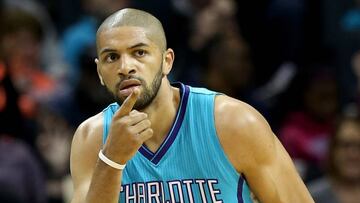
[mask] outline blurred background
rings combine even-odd
[[[176,58],[170,79],[194,86],[204,86],[249,103],[264,115],[294,161],[299,172],[317,202],[335,203],[356,202],[360,199],[360,121],[359,117],[360,97],[360,0],[279,0],[257,1],[229,0],[79,0],[0,0],[0,203],[69,203],[72,193],[72,185],[69,173],[69,156],[72,137],[77,126],[84,120],[102,110],[113,100],[99,83],[94,60],[96,56],[95,36],[98,25],[112,12],[125,7],[139,8],[151,13],[162,21],[168,40],[168,46],[174,49]]]

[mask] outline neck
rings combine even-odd
[[[163,77],[162,82],[158,93],[152,102],[147,108],[143,109],[143,112],[148,114],[148,117],[151,122],[151,127],[153,131],[153,137],[146,141],[145,144],[151,151],[155,152],[160,146],[169,132],[173,123],[175,119],[177,110],[179,107],[180,100],[180,96],[179,89],[172,87],[167,79]]]

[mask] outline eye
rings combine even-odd
[[[115,53],[109,53],[105,58],[106,62],[111,63],[115,61],[119,58],[119,55]]]
[[[134,53],[134,55],[138,57],[142,57],[146,55],[148,53],[144,50],[136,50]]]

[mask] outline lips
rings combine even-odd
[[[138,80],[134,79],[128,79],[123,81],[122,81],[119,86],[119,91],[120,97],[126,97],[130,95],[134,90],[139,88],[141,84],[142,83]]]
[[[119,86],[119,90],[123,90],[133,87],[141,85],[141,82],[139,80],[133,79],[127,79],[129,80],[125,80],[121,82]]]

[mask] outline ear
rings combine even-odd
[[[172,68],[175,57],[174,51],[170,48],[166,50],[164,54],[163,63],[163,73],[164,75],[168,75],[170,72]]]
[[[99,61],[96,57],[95,60],[94,60],[96,64],[97,68],[98,77],[99,77],[101,85],[105,86],[105,84],[102,77],[100,69]]]

